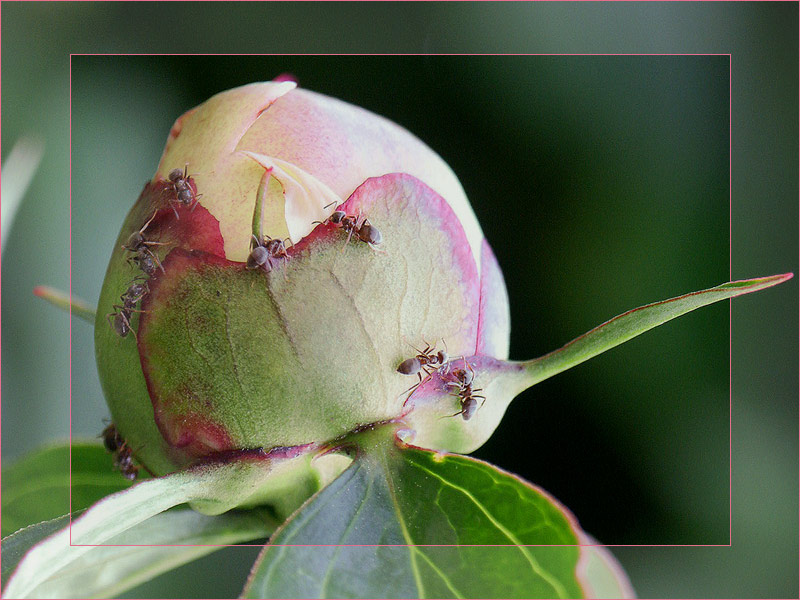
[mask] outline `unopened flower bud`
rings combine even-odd
[[[140,461],[158,475],[220,453],[322,445],[366,424],[407,419],[425,439],[457,451],[479,446],[491,433],[506,406],[468,434],[470,426],[495,409],[475,398],[463,410],[463,383],[455,373],[472,378],[475,365],[463,357],[507,358],[509,329],[507,295],[500,270],[456,177],[440,157],[404,129],[370,112],[285,82],[257,83],[221,93],[180,117],[172,128],[159,167],[127,217],[111,257],[99,303],[95,334],[98,369],[115,424]],[[436,374],[447,409],[427,406],[414,418],[413,384],[431,380]]]

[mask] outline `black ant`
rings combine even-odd
[[[133,459],[130,447],[129,447],[125,441],[122,446],[116,452],[114,461],[114,465],[127,480],[132,481],[136,479],[138,475],[139,467],[133,464]]]
[[[485,396],[475,394],[475,392],[479,392],[483,389],[472,388],[472,384],[474,379],[474,371],[471,365],[464,358],[465,369],[456,369],[452,371],[451,375],[454,380],[446,383],[446,386],[457,388],[457,392],[453,395],[457,397],[461,405],[461,410],[449,416],[454,417],[460,414],[465,422],[470,419],[478,408],[478,404],[477,399],[482,399],[481,408],[485,402]]]
[[[363,242],[367,243],[371,248],[375,249],[375,246],[382,242],[382,233],[365,218],[358,230],[357,234],[359,239]]]
[[[254,269],[261,268],[268,273],[272,270],[272,259],[278,259],[289,260],[289,256],[286,252],[285,241],[267,236],[263,240],[259,240],[254,234],[251,238],[251,251],[247,261],[247,269]]]
[[[153,275],[157,266],[164,272],[165,272],[163,267],[155,254],[149,247],[154,246],[166,245],[166,243],[147,240],[143,234],[157,214],[157,210],[150,219],[144,224],[140,230],[131,234],[122,248],[134,254],[127,259],[129,263],[132,262],[137,264],[142,271],[149,275]]]
[[[196,207],[198,200],[203,194],[196,194],[189,181],[191,177],[188,173],[188,163],[182,171],[178,168],[172,170],[168,175],[168,179],[175,194],[175,200],[169,197],[169,202],[178,220],[179,216],[174,204],[174,200],[186,206],[191,206],[191,213]]]
[[[425,341],[426,345],[424,350],[420,350],[416,347],[412,346],[417,353],[414,357],[404,360],[397,368],[397,372],[406,375],[418,375],[421,384],[423,378],[421,371],[425,371],[426,375],[430,375],[439,369],[450,360],[446,350],[441,350],[434,354],[430,354],[436,349]]]
[[[114,424],[111,423],[105,427],[100,436],[103,438],[105,448],[110,453],[114,453],[125,443],[123,438],[119,434]]]
[[[128,261],[134,263],[146,274],[150,276],[153,276],[158,268],[161,268],[162,272],[164,272],[163,266],[160,263],[157,258],[152,252],[145,248],[140,248],[139,252],[134,256],[129,258]]]
[[[371,224],[366,217],[362,218],[360,214],[356,216],[348,215],[344,211],[338,210],[332,213],[328,218],[323,221],[314,221],[314,223],[326,224],[330,223],[338,226],[349,234],[348,235],[345,247],[349,242],[354,233],[358,239],[367,244],[374,249],[382,242],[382,235],[378,228]],[[327,208],[330,204],[322,208]]]
[[[121,304],[114,304],[112,307],[115,311],[106,315],[107,320],[114,331],[121,337],[126,337],[129,332],[133,332],[136,338],[136,334],[132,327],[130,321],[134,312],[143,312],[135,308],[136,304],[149,292],[149,288],[146,282],[140,283],[135,279],[128,289],[120,297]]]
[[[137,478],[139,467],[133,464],[132,452],[127,443],[118,432],[114,424],[112,423],[105,428],[101,434],[103,438],[106,450],[114,455],[114,467],[119,470],[126,479],[132,481]]]

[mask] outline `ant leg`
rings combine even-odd
[[[172,199],[169,199],[168,201],[170,206],[172,209],[176,217],[176,220],[180,220],[178,212]]]
[[[133,335],[137,342],[138,344],[138,336],[136,331],[132,326],[129,318],[123,313],[122,312],[122,317],[125,323],[129,330]]]
[[[159,260],[156,254],[152,252],[149,248],[145,247],[145,248],[157,265],[162,271],[162,273],[165,273],[165,270],[163,266]]]
[[[132,326],[127,316],[126,316],[123,311],[120,315],[129,331],[132,333],[138,344],[138,338],[137,334],[135,330]]]
[[[443,418],[451,418],[455,417],[459,415],[463,415],[464,413],[464,407],[462,406],[461,410],[460,410],[455,413],[451,415],[446,415],[438,418],[441,420]],[[460,400],[458,401],[461,402],[461,397],[456,395],[452,395]]]
[[[463,359],[466,367],[468,368],[472,375],[473,380],[474,379],[475,373],[474,369],[473,368],[469,362],[467,362],[465,358]]]
[[[171,184],[166,187],[162,189],[159,195],[159,200],[163,200],[164,197],[167,196],[167,202],[172,206],[172,201],[170,197],[173,194],[169,193],[169,194],[166,193],[174,191],[174,187]],[[159,209],[156,209],[156,213],[157,211]]]
[[[416,384],[412,385],[411,387],[404,391],[400,394],[397,396],[402,396],[406,394],[408,394],[405,401],[403,402],[407,402],[413,394],[416,389],[421,385],[422,381],[421,381]]]
[[[150,218],[142,227],[139,231],[139,234],[143,234],[150,224],[154,219],[158,213],[158,209],[156,209],[153,214]]]
[[[426,376],[430,376],[438,370],[436,369],[429,364],[427,364],[422,366],[422,370],[426,373]]]
[[[344,246],[342,248],[341,252],[343,253],[349,242],[352,236],[354,230],[355,229],[351,228],[348,234],[348,236]]]
[[[289,242],[290,246],[290,248],[293,248],[294,244],[290,237],[288,237],[283,240],[284,246],[282,257],[287,261],[291,258],[289,256],[287,253],[287,249],[286,242]]]
[[[446,415],[439,417],[439,421],[440,420],[444,418],[452,418],[457,416],[463,414],[463,411],[459,411],[451,415]]]
[[[149,469],[146,465],[142,464],[136,466],[137,472],[139,469],[143,469],[152,476],[156,477],[155,473]],[[139,460],[136,455],[145,447],[144,443],[135,450],[131,452],[131,456]]]
[[[481,398],[482,400],[480,407],[481,408],[482,408],[486,400],[486,397],[481,395],[477,395],[473,394],[472,396],[474,399]],[[483,391],[481,390],[475,390],[478,391]]]
[[[359,222],[361,218],[360,209],[353,224],[349,229],[348,236],[345,244],[341,252],[344,252],[344,248],[348,245],[353,233],[359,229]]]

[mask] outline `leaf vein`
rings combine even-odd
[[[370,479],[360,503],[353,516],[341,535],[339,539],[339,544],[336,548],[330,560],[321,584],[320,593],[320,598],[326,598],[325,592],[331,572],[342,547],[342,544],[352,530],[360,513],[366,504],[373,486],[374,479]]]
[[[424,598],[425,594],[421,576],[416,560],[414,550],[414,545],[409,532],[396,497],[396,491],[393,486],[391,479],[388,475],[389,469],[388,465],[384,464],[384,473],[387,473],[386,480],[389,496],[395,509],[402,534],[408,545],[410,565],[418,591],[418,597]]]
[[[536,573],[547,583],[553,588],[560,598],[564,598],[568,596],[566,589],[563,586],[552,574],[547,572],[538,562],[526,547],[524,547],[514,534],[493,517],[484,505],[467,490],[448,481],[436,473],[417,463],[414,463],[418,468],[428,473],[446,485],[460,492],[468,498],[486,517],[490,522],[496,528],[512,542],[519,550],[523,555],[535,573]]]
[[[422,550],[418,548],[414,548],[416,551],[442,580],[451,591],[456,598],[463,598],[466,596],[457,590],[451,581]]]

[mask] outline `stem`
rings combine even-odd
[[[66,293],[48,286],[36,286],[33,291],[34,295],[44,299],[59,308],[69,311],[76,316],[81,318],[91,323],[95,322],[96,309],[90,305],[85,301],[74,296],[71,297]]]

